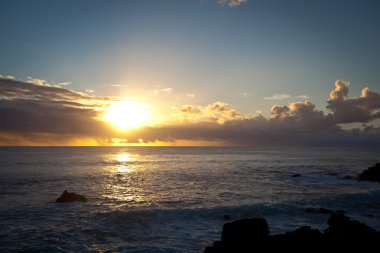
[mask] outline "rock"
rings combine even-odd
[[[262,245],[268,237],[269,233],[269,228],[267,223],[265,219],[261,218],[253,218],[249,219],[245,219],[239,220],[229,223],[224,224],[221,237],[221,241],[215,241],[212,246],[205,247],[205,253],[234,252],[248,252],[252,251],[251,245],[255,245],[255,247]]]
[[[328,228],[322,233],[318,230],[305,225],[296,230],[276,235],[269,235],[269,230],[268,225],[265,219],[258,218],[238,220],[230,223],[226,223],[223,228],[221,241],[215,241],[212,246],[205,247],[205,253],[246,252],[288,252],[315,252],[319,251],[322,252],[331,250],[339,247],[339,251],[343,250],[349,250],[360,246],[360,252],[370,252],[371,247],[377,246],[380,239],[380,233],[365,224],[352,220],[344,215],[344,212],[340,210],[331,214],[328,220]]]
[[[327,175],[332,176],[337,176],[339,174],[335,172],[330,172],[332,173],[327,173]]]
[[[343,212],[336,211],[338,212],[333,213],[328,220],[329,227],[325,230],[324,236],[328,242],[351,242],[355,241],[360,242],[370,242],[375,241],[380,239],[379,233],[374,229],[366,225],[355,220],[351,220],[349,217],[345,216]]]
[[[60,197],[56,199],[56,202],[75,202],[73,201],[86,202],[87,200],[87,198],[85,196],[78,194],[74,192],[68,192],[66,189],[61,195]]]
[[[371,167],[370,167],[366,170],[365,170],[360,174],[357,176],[357,180],[360,181],[365,181],[380,182],[380,163],[376,163],[375,166]]]
[[[273,240],[277,244],[285,244],[294,243],[319,242],[322,240],[322,234],[319,230],[315,229],[313,229],[309,226],[302,226],[294,231],[285,233],[286,234],[281,234],[272,236]]]
[[[352,180],[355,178],[353,176],[347,175],[345,176],[341,179],[348,180]]]
[[[307,207],[306,209],[305,207],[305,212],[313,213],[326,214],[330,214],[334,212],[330,210],[325,208],[321,208]]]
[[[293,174],[292,177],[301,177],[301,174],[295,173],[297,174]]]
[[[269,235],[269,228],[267,223],[265,219],[261,218],[254,218],[250,219],[245,219],[239,220],[229,223],[224,224],[221,238],[223,242],[228,243],[233,242],[233,243],[237,242],[242,243],[250,243],[256,240],[261,240]]]

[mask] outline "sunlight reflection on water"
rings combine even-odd
[[[103,158],[109,165],[105,169],[110,172],[109,176],[107,178],[104,182],[103,189],[105,189],[105,194],[102,195],[102,198],[106,199],[111,200],[114,207],[121,207],[127,205],[136,205],[140,206],[147,205],[147,201],[144,196],[144,189],[141,185],[141,178],[136,175],[141,175],[142,167],[135,164],[139,162],[139,155],[125,152],[118,153],[108,154]],[[138,168],[138,173],[136,174]]]
[[[115,155],[115,160],[117,160],[119,162],[128,162],[132,160],[131,155],[128,153],[120,153]]]

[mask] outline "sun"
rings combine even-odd
[[[125,130],[123,129],[128,129],[142,127],[143,125],[148,123],[149,119],[149,113],[148,108],[144,105],[136,103],[130,102],[119,102],[114,104],[113,104],[108,108],[103,116],[103,119],[108,122],[120,129]]]

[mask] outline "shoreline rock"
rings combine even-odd
[[[360,181],[367,181],[376,182],[380,182],[380,163],[376,163],[373,167],[370,167],[366,170],[365,170],[357,176],[357,180]]]
[[[339,247],[339,249],[352,249],[349,247],[360,247],[361,250],[370,248],[377,245],[380,240],[380,232],[364,224],[345,216],[343,211],[336,211],[330,215],[327,223],[328,227],[323,233],[316,229],[314,229],[309,226],[303,226],[295,230],[281,234],[275,235],[271,235],[266,220],[262,218],[258,218],[244,219],[224,224],[221,239],[220,241],[215,241],[212,246],[207,246],[204,251],[205,253],[246,252],[270,252],[274,250],[279,250],[284,251],[289,250],[306,252],[318,250],[330,250]]]
[[[305,212],[312,213],[325,214],[329,214],[333,213],[333,211],[325,208],[320,207],[322,208],[307,207],[306,209],[305,207]]]

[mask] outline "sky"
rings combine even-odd
[[[189,0],[185,1],[165,0],[158,1],[84,0],[68,1],[46,0],[1,0],[0,11],[0,145],[120,145],[138,143],[149,145],[326,145],[334,144],[351,145],[379,145],[380,76],[377,71],[380,64],[380,2],[373,0],[320,0],[316,1],[290,0]]]

